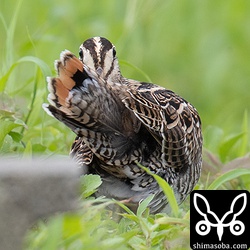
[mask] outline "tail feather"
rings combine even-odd
[[[140,126],[138,121],[132,113],[126,109],[124,104],[122,102],[111,89],[108,83],[101,78],[94,72],[85,65],[69,51],[63,51],[60,56],[60,60],[56,61],[55,66],[58,73],[58,77],[54,78],[47,77],[49,94],[48,99],[49,103],[56,108],[45,108],[45,110],[57,118],[60,117],[59,120],[63,122],[72,129],[72,125],[73,121],[82,128],[101,129],[125,136],[133,134]],[[63,119],[63,115],[66,116],[70,123]],[[57,109],[64,113],[58,114],[56,109]]]
[[[50,92],[48,98],[50,105],[43,105],[45,111],[63,123],[79,136],[83,138],[84,143],[88,146],[95,155],[109,164],[114,164],[115,161],[122,156],[127,157],[127,152],[132,150],[133,143],[131,139],[133,134],[137,132],[140,127],[140,123],[135,118],[130,111],[126,109],[124,104],[115,95],[111,90],[107,82],[100,78],[79,60],[69,51],[65,51],[61,53],[60,60],[55,63],[56,68],[59,76],[55,78],[47,78],[48,84],[48,88]]]
[[[75,133],[78,134],[79,132],[79,128],[82,127],[82,124],[73,118],[69,116],[64,112],[62,110],[58,109],[52,105],[44,104],[42,106],[45,111],[51,116],[55,117],[58,120],[62,122],[68,127]]]
[[[60,54],[60,60],[55,61],[55,67],[59,76],[56,78],[47,77],[48,89],[50,92],[48,99],[51,104],[55,105],[59,108],[62,106],[67,107],[68,105],[67,99],[71,90],[76,86],[83,83],[82,82],[86,79],[90,77],[84,71],[82,62],[78,59],[69,51],[65,50]],[[75,76],[76,74],[78,79],[74,79]]]
[[[50,104],[66,114],[70,118],[72,118],[81,123],[82,127],[84,125],[88,126],[91,119],[89,117],[94,118],[97,123],[102,123],[104,124],[110,120],[107,114],[106,117],[106,121],[104,112],[100,112],[102,106],[114,100],[110,95],[110,93],[102,94],[108,91],[104,87],[101,79],[96,80],[97,76],[92,72],[78,59],[69,51],[63,51],[60,56],[60,60],[55,62],[55,66],[58,73],[58,77],[54,78],[47,77],[48,85],[48,89],[50,92],[48,99]],[[114,109],[118,105],[111,105],[109,104],[110,108]],[[49,111],[53,114],[54,108]],[[109,110],[105,108],[105,112],[108,112]],[[91,122],[91,127],[93,124],[93,119]],[[110,110],[111,113],[115,110]]]

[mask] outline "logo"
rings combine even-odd
[[[236,220],[236,217],[242,213],[245,210],[247,201],[247,197],[246,193],[239,194],[239,195],[235,197],[231,204],[230,209],[230,210],[225,213],[221,219],[219,219],[217,215],[212,211],[210,210],[210,206],[207,200],[203,195],[196,193],[195,193],[193,198],[194,206],[196,210],[199,214],[203,216],[204,220],[200,220],[196,225],[195,229],[198,234],[204,236],[202,235],[207,235],[210,231],[212,226],[213,227],[217,228],[217,234],[220,242],[224,231],[224,227],[229,227],[232,234],[235,235],[241,235],[245,230],[245,226],[242,221]],[[205,213],[201,211],[198,205],[197,199],[202,199],[205,204],[206,209]],[[243,198],[243,204],[239,211],[234,213],[237,209],[238,208],[234,209],[235,207],[235,203],[242,198]],[[216,223],[210,222],[207,215],[211,215],[216,221]],[[232,217],[230,222],[226,223],[223,223],[226,221],[227,217],[231,217],[230,216]],[[233,216],[230,215],[232,214]]]
[[[232,249],[236,247],[238,249],[248,249],[250,246],[250,196],[249,192],[241,190],[210,190],[212,191],[204,190],[191,192],[190,213],[190,245],[192,249],[213,249],[217,248],[224,249],[228,248]]]

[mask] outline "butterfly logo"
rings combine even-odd
[[[245,226],[242,221],[236,219],[243,212],[246,207],[247,203],[247,194],[243,193],[236,196],[231,203],[230,210],[223,215],[221,219],[212,211],[211,212],[210,206],[206,198],[202,195],[195,192],[193,200],[194,206],[196,210],[203,218],[203,219],[196,223],[195,229],[198,234],[202,236],[209,234],[211,227],[217,228],[217,233],[219,241],[221,242],[225,227],[229,227],[231,233],[236,236],[243,234],[245,230]],[[242,207],[238,206],[243,202]],[[198,202],[201,206],[199,208]]]

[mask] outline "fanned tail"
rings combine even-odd
[[[67,127],[70,123],[72,128],[73,119],[78,127],[79,124],[82,126],[89,127],[105,125],[107,127],[114,129],[118,128],[119,124],[115,124],[115,120],[110,119],[110,114],[114,115],[120,113],[117,109],[117,105],[114,105],[114,98],[105,85],[105,82],[101,79],[70,52],[66,50],[60,54],[60,60],[55,62],[55,67],[59,76],[55,78],[47,77],[49,93],[48,100],[51,105],[43,105],[44,109],[51,115],[55,116],[59,120],[63,122],[63,113],[71,121],[66,123]],[[57,112],[56,110],[60,111],[62,112]]]
[[[138,130],[138,121],[134,119],[124,105],[114,94],[110,89],[110,86],[94,72],[86,66],[69,51],[63,51],[60,56],[60,60],[56,61],[55,66],[59,77],[51,78],[47,77],[49,93],[48,100],[50,104],[44,104],[43,107],[46,112],[65,124],[78,136],[82,138],[85,145],[100,159],[111,165],[119,158],[131,150],[132,141],[127,137]]]

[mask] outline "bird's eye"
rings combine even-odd
[[[79,56],[82,61],[83,58],[83,52],[81,48],[79,51]]]
[[[117,56],[116,55],[116,51],[114,46],[113,51],[113,57]]]

